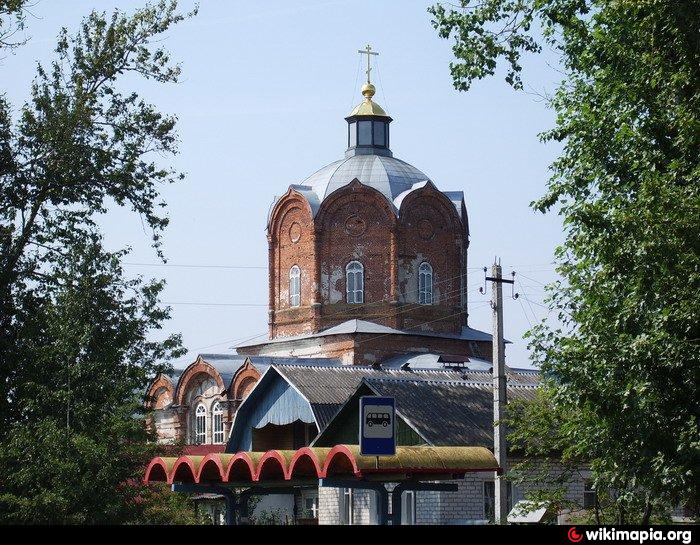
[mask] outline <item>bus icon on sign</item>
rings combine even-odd
[[[386,405],[382,405],[375,403],[364,404],[362,411],[362,417],[361,422],[363,429],[363,435],[368,438],[391,438],[394,434],[394,426],[393,407]]]
[[[360,451],[362,455],[381,456],[390,456],[396,453],[395,429],[396,422],[395,409],[395,398],[375,396],[364,396],[360,398],[359,425],[359,435]]]
[[[391,423],[391,418],[389,413],[368,413],[366,417],[366,425],[371,428],[375,425],[381,426],[385,428]]]

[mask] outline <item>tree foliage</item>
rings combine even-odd
[[[565,415],[567,450],[590,461],[597,490],[612,490],[616,521],[646,521],[661,508],[695,500],[698,462],[698,372],[700,368],[700,328],[698,296],[700,280],[700,2],[592,0],[464,0],[459,7],[432,6],[433,24],[442,38],[453,38],[456,61],[450,65],[456,89],[467,90],[475,80],[495,74],[504,62],[507,82],[521,88],[522,56],[550,46],[559,56],[564,76],[548,103],[556,113],[556,125],[541,138],[563,143],[563,151],[553,164],[546,194],[532,206],[543,212],[557,210],[563,220],[565,242],[555,251],[562,280],[549,287],[549,304],[562,327],[537,326],[531,333],[533,353],[545,376],[553,405]]]
[[[50,68],[39,66],[27,101],[13,118],[13,107],[0,95],[0,492],[0,521],[70,523],[165,522],[167,517],[192,521],[191,509],[180,499],[166,499],[171,510],[154,507],[153,501],[162,496],[139,485],[145,463],[153,453],[144,421],[142,397],[149,379],[164,368],[164,362],[183,353],[179,335],[156,337],[170,311],[158,303],[164,282],[126,277],[120,263],[127,250],[107,251],[98,226],[99,217],[112,206],[129,207],[150,230],[154,249],[160,254],[160,236],[168,222],[159,188],[182,178],[162,161],[178,151],[174,117],[163,114],[136,93],[125,91],[125,77],[131,74],[163,83],[177,83],[180,69],[158,43],[160,35],[185,18],[174,1],[161,1],[130,13],[90,13],[75,34],[62,29]],[[0,32],[10,27],[9,18],[20,17],[24,2],[0,3]]]

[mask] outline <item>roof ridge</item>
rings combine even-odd
[[[339,160],[337,165],[332,171],[329,177],[329,181],[331,179],[342,165],[350,159],[350,157],[346,157]],[[324,201],[329,194],[328,193],[329,185],[331,184],[326,184],[324,190],[324,194],[320,198],[321,201]],[[318,169],[321,170],[323,169]]]

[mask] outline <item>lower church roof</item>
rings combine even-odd
[[[490,334],[464,325],[458,335],[422,330],[400,330],[365,320],[357,319],[352,319],[317,332],[290,336],[282,336],[264,341],[254,341],[235,345],[241,348],[266,344],[279,343],[303,340],[335,335],[362,334],[399,335],[432,337],[471,341],[485,341],[489,342],[493,339]],[[505,343],[511,343],[507,339]]]

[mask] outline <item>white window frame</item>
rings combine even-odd
[[[360,261],[351,261],[346,266],[346,302],[352,304],[364,303],[364,267]]]
[[[214,444],[223,444],[225,438],[223,417],[224,413],[223,407],[220,401],[216,401],[213,405],[212,410],[212,440]]]
[[[418,300],[419,304],[428,305],[433,305],[433,269],[429,262],[424,262],[419,265],[418,274]]]
[[[305,513],[310,512],[311,518],[318,519],[319,515],[319,494],[317,489],[313,490],[302,490],[301,496],[302,504],[302,508]],[[310,508],[306,507],[308,502],[312,503]]]
[[[416,525],[416,492],[412,490],[407,490],[402,493],[401,502],[402,502],[401,521],[401,525]]]
[[[299,307],[301,300],[301,270],[298,265],[294,265],[289,272],[289,302],[291,307]]]
[[[207,411],[205,406],[202,402],[196,408],[195,412],[194,443],[197,444],[206,444],[207,424]]]
[[[339,523],[342,525],[354,525],[354,496],[352,488],[339,488]]]

